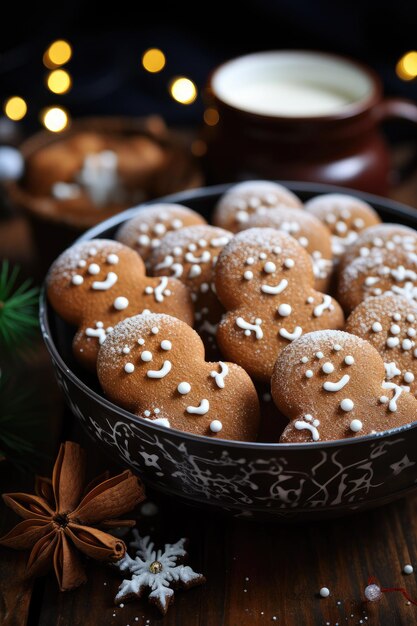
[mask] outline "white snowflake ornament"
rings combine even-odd
[[[169,606],[174,600],[174,588],[182,587],[187,589],[205,582],[205,577],[193,571],[190,567],[177,562],[186,559],[187,554],[184,548],[187,539],[182,538],[174,544],[165,544],[164,550],[155,550],[149,536],[142,538],[136,529],[132,532],[135,538],[129,545],[136,550],[136,555],[133,559],[127,554],[115,565],[123,572],[128,571],[131,575],[131,579],[124,579],[115,598],[115,603],[119,604],[135,597],[140,598],[143,594],[146,588],[150,588],[149,601],[157,606],[164,615],[167,611]]]

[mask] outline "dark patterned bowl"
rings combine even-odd
[[[149,485],[157,489],[187,500],[199,506],[209,505],[242,517],[267,518],[309,519],[343,515],[353,511],[375,507],[401,497],[417,488],[417,422],[385,432],[353,439],[331,442],[299,444],[244,443],[207,438],[165,428],[143,420],[109,402],[102,396],[96,379],[78,368],[71,354],[72,329],[58,318],[49,306],[43,291],[40,313],[43,336],[53,362],[58,381],[74,414],[95,441],[121,462],[139,473]],[[384,220],[417,226],[417,211],[389,200],[357,192],[357,196],[372,204]],[[215,202],[228,186],[218,186],[186,192],[169,197],[169,201],[182,203],[208,216]],[[80,240],[112,236],[119,225],[141,210],[137,207],[115,216],[85,233]],[[320,193],[342,191],[336,188],[318,184],[284,183],[304,200]]]

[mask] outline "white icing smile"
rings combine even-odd
[[[147,377],[156,379],[160,379],[165,377],[171,370],[172,369],[172,365],[170,361],[169,360],[165,360],[163,364],[159,370],[148,370],[147,373]]]
[[[261,291],[264,293],[272,295],[276,295],[281,293],[285,290],[288,285],[288,280],[284,279],[282,279],[277,285],[273,285],[263,284],[261,287]]]
[[[107,290],[109,289],[116,284],[118,278],[117,274],[113,272],[109,272],[107,275],[106,279],[103,281],[94,281],[92,285],[92,288],[96,290]]]

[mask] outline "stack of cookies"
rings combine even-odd
[[[394,224],[383,224],[372,206],[351,195],[331,194],[314,197],[304,205],[291,191],[272,181],[250,181],[230,187],[214,207],[213,226],[188,207],[172,204],[145,206],[118,230],[115,240],[93,240],[77,244],[62,254],[51,267],[47,280],[49,301],[58,314],[76,329],[73,342],[74,357],[86,368],[96,372],[104,393],[110,400],[141,418],[165,427],[217,438],[245,441],[269,440],[290,443],[352,438],[386,430],[417,420],[417,230]]]

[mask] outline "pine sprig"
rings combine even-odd
[[[39,397],[39,391],[35,385],[29,385],[26,380],[24,385],[17,384],[13,377],[0,370],[0,458],[5,457],[10,459],[18,468],[32,470],[37,468],[40,462],[48,457],[43,451],[45,438],[48,431],[47,420],[47,408],[44,403]]]
[[[35,336],[38,325],[38,319],[37,310],[39,298],[39,289],[33,286],[30,278],[18,285],[19,269],[17,266],[10,268],[8,260],[3,260],[0,270],[0,346],[9,349],[14,348],[18,348],[29,341]]]

